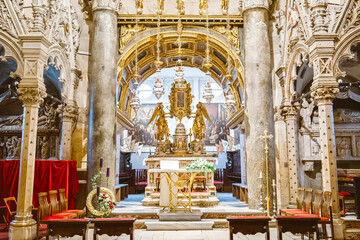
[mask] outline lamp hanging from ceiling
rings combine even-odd
[[[156,50],[157,54],[157,58],[155,62],[157,74],[158,75],[153,88],[153,93],[157,99],[160,99],[164,93],[164,90],[162,82],[160,80],[160,74],[161,72],[160,67],[163,63],[160,58],[160,38],[161,40],[160,31],[160,16],[162,12],[161,7],[161,2],[158,2],[157,19],[157,48]]]
[[[225,106],[227,111],[226,111],[229,118],[231,116],[234,111],[236,104],[235,97],[232,92],[231,89],[229,89],[226,95],[225,100]]]
[[[135,114],[137,113],[141,106],[140,98],[138,97],[137,93],[137,89],[139,85],[138,79],[140,76],[138,72],[138,45],[137,34],[134,40],[135,40],[135,72],[133,76],[133,81],[134,87],[132,92],[133,94],[133,96],[130,103],[130,107],[134,110]],[[137,32],[138,30],[138,14],[141,12],[137,11],[136,15],[135,24],[135,33],[138,34]]]
[[[213,98],[214,98],[214,93],[213,95],[210,81],[210,73],[209,70],[206,74],[208,78],[208,79],[205,84],[203,93],[202,97],[205,99],[208,104],[210,104]]]

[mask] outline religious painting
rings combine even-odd
[[[183,108],[185,105],[184,92],[177,92],[177,99],[176,97],[177,107],[179,108]]]
[[[132,135],[132,141],[136,143],[139,143],[145,146],[145,145],[150,146],[156,146],[155,137],[156,128],[155,130],[154,122],[147,125],[151,117],[156,105],[154,104],[143,104],[139,110],[138,111],[135,118],[133,120],[135,127],[131,130],[130,134]]]
[[[205,104],[207,111],[209,115],[212,120],[212,124],[208,121],[206,121],[205,141],[205,145],[215,145],[222,144],[222,140],[228,141],[227,136],[228,134],[229,136],[229,129],[226,127],[225,108],[224,104],[217,104],[213,103],[215,104]]]

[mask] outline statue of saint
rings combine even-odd
[[[197,107],[197,109],[195,113],[195,117],[192,129],[193,131],[195,140],[197,140],[201,141],[205,136],[205,124],[204,117],[209,121],[212,123],[212,122],[208,114],[205,106],[203,103],[199,102],[196,107]]]
[[[169,132],[169,130],[167,122],[165,118],[165,113],[163,109],[163,105],[162,103],[158,103],[157,106],[156,106],[151,118],[148,123],[148,125],[156,119],[156,121],[155,123],[157,127],[156,134],[155,136],[158,141],[162,141],[168,138]]]

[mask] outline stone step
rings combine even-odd
[[[228,227],[228,221],[225,219],[202,219],[201,222],[209,222],[213,224],[212,228],[218,228],[227,229]],[[134,229],[147,229],[147,225],[146,224],[150,222],[155,224],[160,222],[159,221],[158,219],[137,219],[134,224]],[[189,223],[193,222],[195,221],[186,221]],[[195,222],[197,222],[196,220]]]
[[[174,213],[175,212],[169,212],[166,210],[160,210],[158,214],[160,222],[161,221],[201,221],[202,212],[199,210],[194,210],[191,212],[187,211],[179,210]]]
[[[145,224],[147,228],[147,231],[162,231],[167,230],[171,231],[178,230],[212,230],[214,225],[214,221],[146,221]]]

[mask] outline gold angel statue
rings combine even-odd
[[[148,125],[156,119],[156,123],[155,123],[157,127],[156,134],[155,138],[159,141],[161,141],[168,138],[169,132],[169,130],[167,122],[165,118],[165,113],[163,109],[163,105],[162,103],[158,103],[156,106],[151,118],[148,123]]]
[[[205,124],[204,117],[209,121],[212,123],[205,106],[203,103],[199,102],[196,107],[197,107],[197,109],[195,113],[195,117],[192,129],[195,139],[201,141],[205,136]]]

